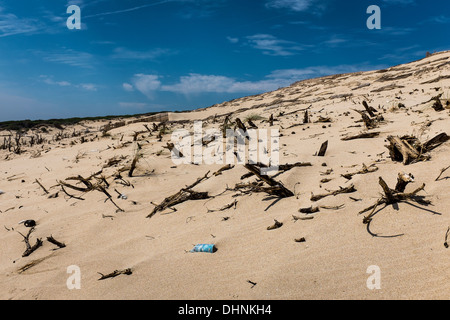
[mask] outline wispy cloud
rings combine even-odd
[[[429,23],[434,24],[450,24],[450,17],[448,16],[442,15],[438,15],[440,16],[435,16],[428,19],[420,23],[421,24],[425,24]]]
[[[275,56],[289,56],[297,54],[301,51],[305,50],[305,46],[303,46],[295,42],[276,38],[275,36],[267,34],[259,34],[255,35],[246,37],[247,43],[250,46],[263,52],[263,54]]]
[[[415,3],[417,1],[415,0],[382,0],[383,2],[384,3],[390,5],[410,5]]]
[[[177,54],[175,50],[160,48],[158,48],[146,51],[136,51],[127,49],[127,48],[120,47],[115,49],[112,58],[116,59],[133,60],[154,60],[160,57]]]
[[[285,8],[293,10],[298,12],[307,10],[311,6],[314,1],[315,0],[270,0],[266,3],[266,7],[271,8]]]
[[[0,38],[20,34],[33,33],[43,28],[43,24],[39,20],[35,19],[25,18],[20,18],[14,14],[10,13],[4,13],[3,10],[0,10]]]
[[[230,43],[235,44],[239,42],[239,38],[233,37],[228,36],[227,39]]]
[[[94,84],[90,83],[88,83],[74,84],[68,81],[62,80],[64,81],[60,81],[54,80],[54,76],[42,75],[39,77],[41,81],[49,85],[52,85],[62,87],[78,88],[87,91],[91,91],[93,92],[98,90],[98,86]]]
[[[146,4],[144,5],[131,7],[119,10],[111,11],[101,12],[94,14],[85,16],[82,18],[87,19],[97,17],[126,13],[135,11],[155,6],[175,1],[176,0],[163,0],[165,1],[154,2],[156,3]]]
[[[134,102],[119,102],[119,106],[124,108],[137,109],[143,109],[148,107],[150,106],[146,103]]]
[[[55,63],[67,65],[74,67],[86,68],[87,69],[92,69],[94,65],[94,57],[92,54],[85,52],[81,52],[70,49],[66,49],[60,52],[49,52],[35,51],[36,54],[42,57],[45,61]]]

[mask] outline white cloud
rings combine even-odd
[[[385,67],[381,66],[372,67],[367,65],[341,65],[337,66],[317,66],[300,69],[286,69],[276,70],[265,76],[263,79],[254,81],[240,81],[226,76],[216,75],[188,74],[190,75],[180,77],[179,81],[173,84],[162,84],[157,75],[136,75],[133,80],[136,89],[148,97],[152,98],[156,92],[169,92],[187,95],[193,94],[210,93],[233,93],[256,94],[275,90],[281,87],[285,87],[301,80],[323,76],[346,73],[371,70]]]
[[[159,76],[155,75],[136,74],[132,80],[132,82],[135,88],[139,91],[145,95],[150,98],[153,98],[154,92],[161,88],[161,81],[159,80]]]
[[[127,83],[123,83],[123,85],[122,85],[125,91],[131,92],[134,91],[134,87],[131,84]]]

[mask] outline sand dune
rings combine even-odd
[[[444,142],[408,165],[393,160],[386,146],[388,137],[414,136],[422,144],[439,134],[450,134],[450,52],[442,52],[418,61],[384,70],[338,75],[302,81],[276,91],[235,100],[192,112],[170,114],[164,131],[160,125],[154,132],[152,122],[134,122],[102,133],[106,121],[87,122],[64,129],[65,136],[56,137],[60,130],[48,128],[46,133],[36,129],[23,135],[21,153],[0,149],[0,208],[1,238],[0,257],[0,299],[7,299],[289,299],[450,299],[450,251],[444,245],[446,233],[450,225],[450,168],[436,181],[442,169],[449,166],[450,142]],[[204,120],[204,129],[221,127],[227,115],[233,125],[236,119],[251,119],[261,129],[280,128],[280,164],[308,163],[312,166],[296,167],[275,176],[295,196],[282,198],[262,192],[235,189],[236,184],[260,181],[254,176],[240,180],[249,171],[241,164],[216,176],[212,175],[224,165],[174,165],[167,146],[175,129],[193,130],[193,120]],[[418,194],[432,203],[428,205],[412,200],[391,204],[376,212],[369,226],[362,221],[370,212],[357,214],[383,197],[380,176],[393,190],[400,172],[411,173],[415,181],[406,186],[406,194],[426,184]],[[197,192],[207,192],[210,198],[196,201],[188,200],[146,218],[158,204],[207,174],[209,178],[192,188]],[[21,257],[26,248],[22,235],[29,231],[20,221],[33,219],[38,223],[29,238],[32,246],[39,237],[43,245],[26,257]],[[357,110],[364,111],[363,100],[375,109],[374,128],[368,131]],[[370,290],[367,285],[369,266],[378,266],[381,273],[381,289]],[[68,289],[68,266],[77,266],[81,272],[81,289]],[[218,250],[214,254],[189,252],[196,244],[215,244]],[[315,202],[310,198],[353,185],[357,192],[327,196]],[[81,188],[90,188],[85,182],[68,177],[90,178],[91,189],[88,193],[61,187],[61,181]],[[130,268],[133,273],[99,281],[100,275]],[[368,132],[380,132],[377,137],[344,141],[343,137]],[[136,151],[140,154],[133,177],[127,175]],[[351,181],[342,175],[359,172],[364,166],[374,168],[373,172],[352,175]],[[30,146],[29,141],[38,132],[44,139],[43,143]],[[324,157],[314,156],[326,140],[329,146]],[[319,212],[311,214],[299,213],[300,208],[319,207]],[[60,249],[46,239],[51,236],[67,245]],[[284,224],[279,229],[267,230],[275,220]],[[303,123],[305,108],[309,114],[311,123]],[[95,186],[102,186],[111,196],[111,200]],[[441,112],[433,108],[439,99],[443,107]],[[272,127],[267,120],[272,114],[275,120]],[[306,242],[295,242],[302,237]],[[6,138],[9,132],[0,132]]]

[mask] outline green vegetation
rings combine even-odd
[[[134,115],[107,116],[90,117],[82,118],[75,117],[75,118],[60,119],[40,120],[33,120],[11,121],[0,122],[0,130],[20,131],[24,131],[32,129],[37,129],[41,127],[49,127],[53,127],[62,130],[64,129],[64,126],[68,126],[77,124],[83,121],[92,121],[107,120],[124,119],[141,116],[149,116],[157,114],[162,112],[152,112],[154,113],[149,113]]]

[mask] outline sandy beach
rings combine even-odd
[[[59,129],[48,127],[29,130],[20,136],[20,151],[14,152],[16,132],[0,131],[0,207],[0,299],[27,300],[34,299],[225,300],[450,299],[450,249],[444,245],[450,225],[450,168],[450,143],[447,139],[450,134],[450,52],[440,52],[418,61],[381,70],[337,75],[301,81],[275,91],[239,99],[190,112],[168,113],[168,121],[160,122],[143,118],[89,121]],[[280,129],[280,165],[302,163],[269,177],[279,185],[272,186],[258,175],[246,175],[250,170],[241,164],[232,165],[217,173],[225,164],[174,164],[170,148],[173,132],[183,129],[193,133],[195,121],[203,121],[203,129],[223,129],[226,119],[233,130],[239,118],[248,129],[250,120],[260,129]],[[197,244],[215,244],[215,253],[191,253]],[[369,288],[371,266],[377,267],[379,288]],[[165,199],[180,193],[188,200],[164,207]],[[411,178],[404,190],[396,189],[400,172]],[[394,137],[408,150],[409,159],[390,142]],[[79,288],[69,288],[74,274],[71,270],[77,270]],[[32,248],[39,238],[43,242],[26,257],[27,240]],[[19,222],[33,219],[37,225],[32,229]],[[324,156],[316,155],[327,140],[328,146]],[[291,192],[293,196],[279,196],[281,187]],[[49,236],[66,245],[61,248],[49,241]],[[123,121],[110,131],[104,128]],[[371,137],[354,137],[373,132]],[[205,195],[200,199],[191,199],[193,195]],[[129,174],[136,156],[135,170]],[[276,221],[283,225],[271,229]],[[360,213],[377,203],[376,208]],[[389,187],[386,194],[381,181]],[[5,142],[12,133],[11,144]]]

